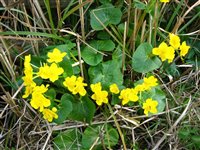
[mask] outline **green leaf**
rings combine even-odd
[[[114,60],[118,61],[118,64],[122,64],[122,50],[120,46],[119,45],[115,48],[117,49],[112,53],[112,60]]]
[[[75,150],[79,149],[79,145],[78,145],[81,135],[79,131],[77,130],[79,129],[70,129],[72,130],[68,130],[64,132],[62,132],[56,136],[53,140],[54,148],[56,150]]]
[[[112,4],[105,4],[101,6],[96,9],[93,9],[90,14],[91,19],[90,22],[91,25],[94,30],[102,30],[105,28],[100,24],[104,24],[102,25],[106,26],[110,24],[114,24],[114,25],[118,24],[121,20],[122,13],[120,9],[119,8],[115,8]]]
[[[69,118],[74,120],[83,121],[89,123],[91,122],[94,116],[94,115],[96,108],[94,102],[91,100],[86,96],[85,96],[80,100],[74,100],[72,101],[73,107],[73,111],[69,114]]]
[[[72,95],[65,93],[67,94],[65,94],[61,97],[61,101],[60,110],[59,108],[57,115],[58,113],[58,119],[55,119],[55,122],[59,124],[66,120],[66,119],[71,112],[73,107],[72,106],[71,100],[72,101],[74,100],[73,96],[70,96]]]
[[[110,40],[94,40],[90,42],[90,46],[96,49],[97,51],[87,46],[83,49],[82,54],[82,56],[85,62],[90,65],[93,66],[95,66],[100,63],[103,59],[103,55],[97,52],[98,51],[106,51],[110,51],[114,50],[115,46],[115,44]]]
[[[64,77],[71,76],[74,74],[73,68],[70,60],[65,57],[62,62],[59,63],[59,66],[63,68],[64,72],[63,75]]]
[[[158,57],[152,55],[152,46],[148,43],[142,43],[136,50],[133,55],[132,60],[132,66],[134,71],[141,73],[146,73],[154,70],[159,68],[160,67],[162,63]]]
[[[103,88],[108,89],[111,84],[115,83],[119,86],[122,86],[123,82],[123,74],[122,76],[120,65],[117,60],[112,60],[99,64],[98,66],[92,67],[89,68],[88,73],[90,78],[90,82],[93,83],[101,82],[103,87]]]
[[[106,40],[110,39],[110,34],[109,36],[108,32],[104,31],[99,31],[97,35],[97,38],[101,40]]]
[[[95,150],[98,149],[103,149],[101,140],[102,142],[103,140],[103,144],[107,147],[109,147],[109,149],[113,146],[115,146],[118,142],[119,136],[117,130],[112,127],[108,125],[102,126],[103,125],[99,126],[90,126],[86,128],[82,137],[82,144],[85,149],[89,149],[94,143],[96,143],[94,147]]]
[[[193,143],[198,144],[200,143],[200,135],[193,135],[191,138],[193,142]]]
[[[45,94],[45,96],[51,100],[51,101],[55,101],[54,100],[56,97],[56,91],[52,88],[48,90]]]
[[[136,8],[143,10],[147,8],[145,7],[147,7],[145,3],[141,2],[138,0],[134,0],[134,4],[135,8]]]

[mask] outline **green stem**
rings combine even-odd
[[[120,127],[119,123],[118,123],[113,111],[111,105],[109,103],[107,104],[110,112],[113,118],[118,131],[122,141],[123,147],[124,145],[124,150],[127,150],[124,138],[124,136],[120,128]]]

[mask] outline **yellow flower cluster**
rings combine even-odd
[[[135,88],[136,91],[138,92],[142,92],[148,90],[149,90],[153,87],[157,86],[158,85],[157,80],[158,79],[153,76],[151,76],[147,78],[146,77],[143,79],[143,83],[142,84],[138,84]]]
[[[138,93],[141,92],[148,90],[149,90],[153,87],[158,85],[157,80],[154,76],[149,76],[151,77],[145,78],[144,79],[142,84],[138,84],[135,88],[129,88],[123,89],[120,93],[119,99],[122,99],[122,105],[124,105],[128,103],[130,101],[131,101],[135,102],[139,100]]]
[[[61,62],[66,54],[65,51],[63,54],[59,49],[55,48],[54,47],[53,52],[50,52],[46,55],[49,57],[47,61],[52,64],[48,65],[46,62],[43,66],[39,67],[39,71],[36,73],[34,73],[38,76],[33,77],[33,69],[30,63],[31,59],[31,55],[25,56],[24,67],[25,68],[24,71],[25,76],[22,78],[24,81],[25,91],[25,95],[24,93],[23,98],[28,98],[31,94],[31,98],[30,102],[31,106],[35,109],[39,109],[40,113],[41,111],[43,115],[43,118],[49,121],[50,123],[53,119],[53,118],[57,119],[58,117],[57,113],[56,115],[57,110],[55,107],[51,109],[47,108],[51,106],[51,101],[47,98],[45,96],[45,92],[49,91],[48,90],[48,86],[50,85],[46,85],[46,86],[43,84],[39,86],[33,81],[33,78],[40,77],[43,79],[48,79],[52,82],[55,82],[64,71],[63,68],[59,67],[57,63]]]
[[[173,60],[175,56],[175,50],[179,50],[180,52],[180,56],[183,57],[188,53],[190,46],[186,45],[186,42],[185,41],[180,44],[180,39],[177,35],[170,33],[169,36],[169,42],[170,46],[167,45],[167,43],[163,42],[157,47],[155,48],[153,48],[152,52],[154,55],[158,55],[161,59],[163,61],[168,60],[168,61],[170,64]]]
[[[156,108],[158,104],[158,102],[157,101],[150,98],[148,100],[147,98],[144,104],[143,102],[143,107],[142,107],[144,110],[144,114],[148,116],[149,112],[152,113],[157,113],[157,108]]]
[[[107,99],[108,93],[109,92],[102,90],[102,87],[100,82],[99,82],[95,84],[92,84],[90,85],[91,89],[94,93],[91,97],[92,99],[96,101],[97,105],[101,106],[103,103],[108,103],[108,97]]]
[[[33,108],[35,109],[39,109],[40,113],[41,112],[45,109],[43,108],[50,106],[50,104],[51,104],[49,99],[48,99],[43,95],[48,89],[48,84],[46,87],[42,84],[41,86],[37,86],[33,89],[32,96],[30,103]]]
[[[33,73],[33,69],[31,65],[31,56],[29,55],[25,57],[24,66],[24,72],[25,76],[23,77],[25,88],[25,93],[22,98],[26,98],[30,96],[30,103],[33,108],[37,110],[43,114],[43,118],[51,122],[58,118],[57,109],[56,107],[52,107],[50,98],[49,100],[45,94],[48,90],[49,84],[45,85],[43,84],[37,85],[32,79],[39,77],[43,79],[47,79],[52,82],[54,82],[58,80],[60,76],[64,73],[64,69],[61,67],[59,67],[59,62],[63,61],[63,59],[66,55],[66,53],[63,53],[56,48],[52,51],[47,54],[48,57],[47,62],[38,68],[38,72]],[[147,90],[151,90],[151,88],[158,85],[156,78],[152,76],[144,78],[142,83],[137,85],[135,88],[127,88],[120,90],[117,84],[114,83],[109,86],[109,90],[111,94],[119,94],[118,98],[122,100],[122,105],[124,105],[131,101],[135,102],[139,100],[138,94]],[[63,82],[64,87],[66,87],[73,95],[79,94],[80,96],[84,96],[88,93],[85,88],[87,85],[82,77],[78,77],[74,75],[70,77],[66,77]],[[97,83],[90,85],[92,93],[91,98],[95,101],[97,105],[101,106],[103,103],[106,104],[108,103],[108,96],[109,92],[102,89],[101,81]],[[143,105],[144,113],[148,116],[148,112],[155,113],[157,112],[157,106],[156,101],[151,99],[147,99]],[[176,43],[173,43],[172,46],[175,46]],[[35,77],[32,76],[35,74]],[[186,45],[182,45],[183,47]]]
[[[26,98],[32,93],[33,89],[36,85],[36,84],[33,80],[33,70],[30,63],[31,59],[31,56],[29,55],[27,56],[25,56],[24,67],[24,72],[25,76],[21,78],[24,80],[24,84],[26,89],[25,90],[25,95],[24,93],[23,98]]]
[[[86,95],[86,91],[84,87],[84,86],[88,86],[87,85],[86,83],[83,83],[83,79],[82,77],[78,77],[78,78],[75,76],[73,75],[70,77],[65,78],[65,82],[64,80],[63,84],[66,88],[67,87],[70,92],[72,92],[73,95],[74,93],[74,95],[78,93],[82,96],[85,96]]]

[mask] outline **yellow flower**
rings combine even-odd
[[[154,55],[158,55],[161,59],[163,61],[167,60],[167,58],[169,63],[172,62],[175,56],[175,52],[174,48],[170,46],[168,47],[166,43],[164,42],[162,42],[159,46],[158,48],[153,48],[152,52]]]
[[[32,93],[32,98],[30,103],[31,105],[34,109],[38,109],[39,107],[39,111],[41,112],[45,109],[43,108],[46,107],[50,106],[51,102],[50,104],[50,100],[45,97],[44,96],[43,94],[35,92]]]
[[[85,96],[86,92],[85,88],[83,87],[88,85],[85,83],[83,83],[83,78],[82,77],[78,77],[76,81],[76,85],[72,92],[72,94],[77,94],[78,92],[81,96]]]
[[[56,115],[57,110],[54,106],[52,109],[53,110],[48,109],[44,109],[42,113],[43,113],[43,118],[49,121],[50,122],[52,122],[53,118],[57,119],[58,117],[57,113]]]
[[[21,97],[26,98],[31,94],[32,94],[33,90],[36,85],[35,83],[30,85],[29,85],[25,87],[25,92],[23,96]]]
[[[33,92],[42,94],[46,92],[48,89],[49,86],[48,83],[45,87],[42,83],[42,85],[34,87]]]
[[[151,76],[147,78],[145,76],[144,81],[144,83],[143,83],[146,90],[150,90],[150,88],[158,85],[157,80],[158,79],[153,76]]]
[[[99,82],[95,84],[91,84],[90,86],[92,91],[95,92],[101,91],[102,88],[101,83],[102,82]]]
[[[42,84],[43,85],[34,87],[32,94],[32,98],[30,103],[31,105],[34,109],[38,109],[39,107],[39,111],[41,112],[45,109],[43,108],[46,107],[50,106],[50,104],[51,104],[49,99],[48,99],[42,94],[44,93],[48,90],[48,86],[50,85],[46,85],[46,87]]]
[[[122,105],[124,105],[128,103],[129,101],[133,101],[134,102],[138,101],[138,99],[139,99],[137,95],[137,91],[135,89],[129,88],[125,88],[127,89],[123,89],[120,93],[119,99],[122,99]]]
[[[97,105],[101,106],[103,104],[101,103],[106,103],[107,105],[108,101],[108,97],[107,99],[108,93],[107,91],[103,91],[99,90],[101,91],[96,91],[91,97],[92,99],[96,101]]]
[[[185,56],[188,52],[188,51],[190,48],[190,46],[187,46],[185,41],[183,42],[182,43],[180,47],[180,56]]]
[[[120,93],[119,92],[119,89],[117,85],[118,84],[113,84],[111,85],[110,86],[110,92],[116,94]]]
[[[54,52],[48,52],[47,56],[50,58],[46,60],[50,63],[54,62],[57,63],[58,63],[62,61],[64,56],[68,53],[65,52],[61,53],[61,52],[58,48],[54,48],[53,51]]]
[[[74,87],[75,89],[76,83],[76,79],[77,77],[73,75],[70,77],[66,77],[64,82],[63,83],[64,86],[67,87],[69,91],[73,91]]]
[[[74,95],[78,93],[82,96],[85,96],[86,92],[85,88],[83,87],[88,85],[85,83],[83,83],[83,79],[82,77],[78,77],[78,78],[75,76],[73,75],[70,77],[65,78],[65,82],[64,80],[63,84],[66,88],[67,87],[70,92],[72,92],[73,95],[74,93]]]
[[[169,36],[170,40],[169,43],[174,49],[178,49],[180,45],[180,39],[177,35],[170,33]]]
[[[32,67],[30,63],[31,59],[31,55],[27,55],[29,56],[25,56],[24,67],[24,72],[25,76],[23,77],[22,78],[24,82],[25,88],[25,95],[24,93],[23,98],[26,98],[32,93],[33,89],[36,85],[36,84],[33,80],[33,71]]]
[[[108,93],[107,91],[102,91],[102,89],[101,82],[97,82],[99,83],[93,84],[90,85],[91,89],[94,93],[91,97],[92,99],[96,101],[97,105],[101,106],[103,102],[104,103],[108,103],[108,97],[107,99]]]
[[[142,107],[144,110],[144,114],[148,116],[148,114],[149,112],[154,114],[157,113],[157,108],[156,108],[158,104],[159,103],[155,100],[152,100],[150,97],[148,100],[147,98],[144,104],[143,102],[143,107]]]
[[[58,80],[59,76],[60,75],[64,72],[63,68],[59,67],[54,63],[52,63],[49,67],[47,64],[43,64],[45,65],[39,68],[38,76],[39,76],[44,79],[48,79],[52,82],[56,82],[54,81]]]
[[[142,92],[146,90],[146,88],[144,84],[140,84],[136,85],[135,89],[134,87],[135,91],[140,92]]]
[[[160,2],[164,2],[165,3],[169,2],[169,0],[160,0]]]

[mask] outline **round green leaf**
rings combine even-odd
[[[81,135],[79,131],[76,131],[79,129],[70,129],[72,130],[68,130],[60,133],[53,139],[54,149],[57,150],[66,150],[70,149],[71,150],[75,150],[79,149],[79,145],[76,144],[79,143],[79,142]]]
[[[82,121],[89,123],[91,122],[94,116],[94,115],[96,108],[94,102],[91,100],[86,96],[85,96],[80,100],[73,100],[72,103],[73,107],[73,111],[70,113],[68,117],[71,119],[75,120]]]
[[[91,67],[89,68],[88,73],[90,78],[90,82],[93,83],[101,82],[104,89],[108,89],[111,84],[115,83],[119,86],[121,86],[123,82],[123,74],[122,76],[120,65],[117,60],[111,60],[98,65],[99,66]]]
[[[91,25],[94,30],[102,30],[105,28],[101,25],[103,24],[105,26],[106,26],[110,24],[114,24],[114,25],[118,24],[121,20],[122,13],[120,9],[119,8],[115,8],[112,4],[105,4],[101,6],[96,9],[93,9],[90,14],[91,19],[90,22]]]
[[[82,56],[85,62],[90,65],[93,66],[95,66],[100,63],[103,59],[103,55],[97,52],[100,51],[110,51],[114,50],[115,46],[115,44],[110,40],[94,40],[89,43],[91,47],[86,46],[83,50],[82,52]],[[90,47],[96,48],[94,49],[98,50],[96,51]]]
[[[101,140],[102,141],[103,139],[103,142],[106,147],[110,147],[109,149],[113,146],[115,146],[118,142],[119,136],[117,131],[113,127],[109,125],[104,125],[106,126],[99,125],[101,126],[90,126],[86,128],[82,137],[82,144],[85,149],[89,149],[96,141],[96,146],[95,144],[94,149],[103,149]]]
[[[158,57],[154,56],[152,56],[152,46],[148,43],[142,43],[136,50],[133,55],[132,60],[132,66],[134,71],[141,73],[146,73],[154,70],[159,68],[160,67],[162,63]]]

